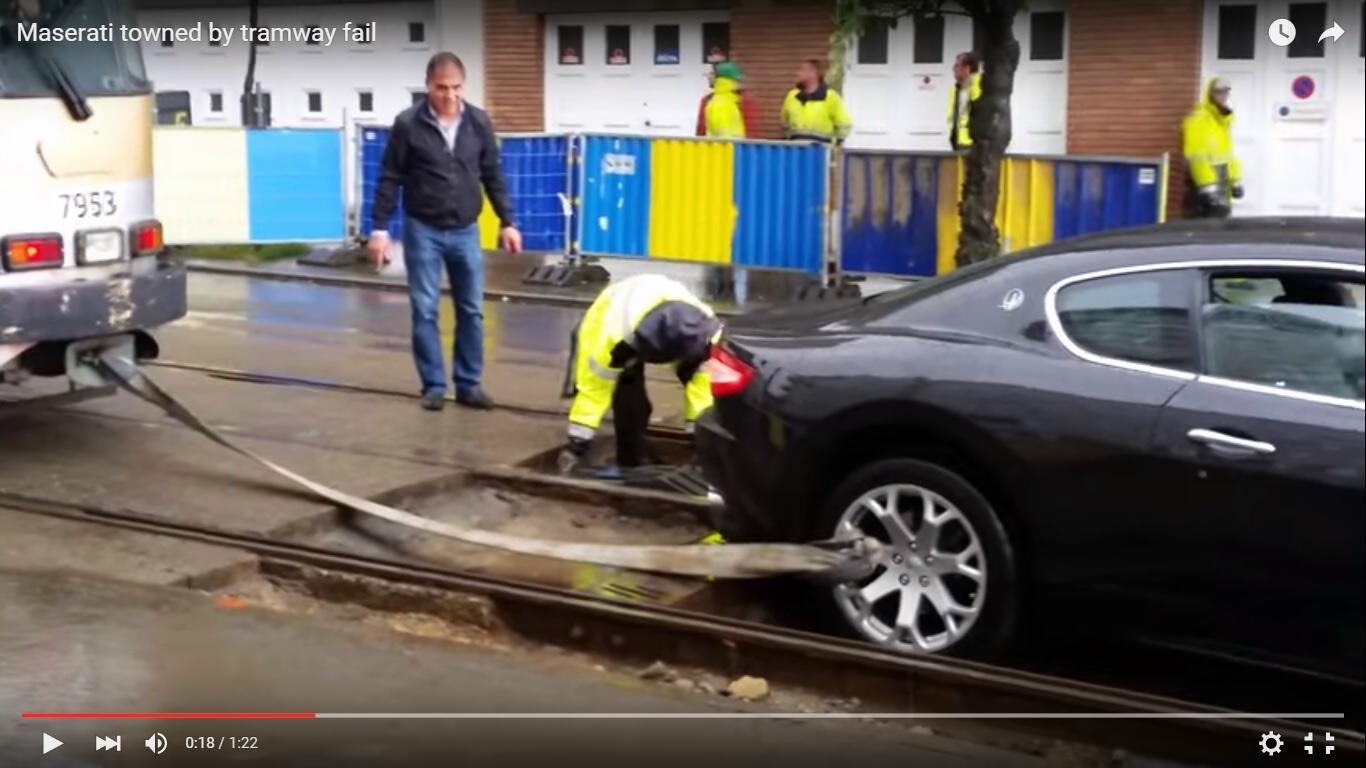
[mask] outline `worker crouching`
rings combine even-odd
[[[646,434],[652,409],[645,387],[645,364],[671,365],[684,388],[685,418],[690,432],[696,419],[712,405],[710,382],[702,367],[722,330],[713,310],[676,281],[657,275],[640,275],[609,286],[593,301],[575,333],[570,360],[573,400],[569,416],[568,442],[557,458],[560,474],[569,474],[586,454],[610,406],[613,413],[618,465],[624,467],[640,466],[646,460]]]

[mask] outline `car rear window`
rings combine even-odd
[[[1168,270],[1090,279],[1064,287],[1057,295],[1058,319],[1067,337],[1084,351],[1104,358],[1189,372],[1197,370],[1197,359],[1190,315],[1192,292],[1191,276],[1187,270]]]

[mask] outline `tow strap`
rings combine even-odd
[[[147,376],[124,352],[110,349],[80,361],[111,381],[224,447],[255,462],[332,503],[406,527],[476,545],[528,555],[664,574],[737,579],[758,578],[800,573],[842,583],[869,572],[880,543],[872,539],[834,540],[809,544],[643,545],[589,544],[516,536],[430,519],[358,497],[308,479],[237,444],[207,424]]]

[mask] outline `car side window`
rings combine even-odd
[[[1307,271],[1266,275],[1221,273],[1210,276],[1208,299],[1202,308],[1201,331],[1206,373],[1212,376],[1294,391],[1362,401],[1366,388],[1366,313],[1362,282],[1326,272]]]
[[[1191,372],[1197,368],[1190,313],[1193,295],[1192,274],[1186,270],[1162,270],[1084,280],[1064,287],[1057,294],[1057,314],[1063,330],[1072,342],[1088,353],[1117,360]]]

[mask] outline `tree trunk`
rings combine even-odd
[[[248,44],[248,61],[242,101],[242,122],[245,127],[257,127],[257,101],[255,92],[255,73],[257,58],[257,47],[255,32],[258,27],[259,0],[250,0],[248,29],[252,30],[252,39]]]
[[[982,88],[982,95],[971,107],[969,130],[973,142],[967,154],[962,194],[959,210],[961,226],[956,262],[959,267],[996,257],[1000,252],[1000,234],[995,223],[1003,157],[1012,137],[1011,104],[1014,77],[1019,63],[1020,47],[1013,33],[1014,18],[1019,5],[1018,0],[986,0],[981,4],[986,12],[979,17],[985,37]]]

